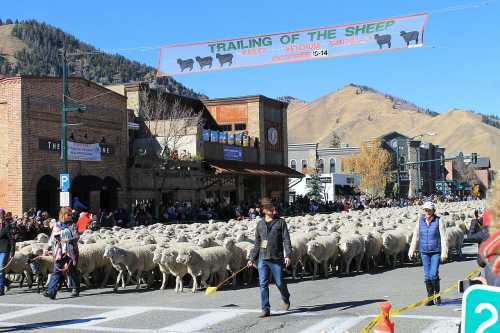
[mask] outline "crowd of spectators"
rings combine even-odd
[[[151,202],[136,202],[129,211],[122,208],[114,210],[104,209],[97,213],[87,207],[76,199],[73,203],[73,219],[77,223],[78,231],[82,232],[88,229],[97,230],[101,228],[110,228],[115,226],[124,227],[133,227],[141,225],[149,225],[157,222],[168,223],[184,223],[234,219],[241,220],[245,218],[254,219],[262,214],[258,203],[223,204],[212,202],[203,202],[198,206],[194,206],[189,202],[172,202],[159,208],[158,216],[156,219],[154,208]],[[362,210],[368,208],[401,207],[416,205],[421,205],[426,199],[435,202],[448,202],[464,200],[472,200],[472,198],[454,196],[442,197],[436,196],[405,199],[383,198],[370,198],[359,195],[346,197],[335,201],[323,202],[318,203],[311,200],[306,196],[296,196],[293,202],[286,206],[278,202],[274,202],[278,215],[287,216],[321,213],[328,213],[355,210]],[[33,239],[40,233],[50,234],[50,223],[55,220],[47,212],[30,209],[21,216],[14,216],[9,212],[4,212],[6,222],[12,224],[17,241],[21,241]]]

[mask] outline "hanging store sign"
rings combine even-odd
[[[157,76],[169,76],[192,73],[217,71],[235,68],[260,66],[283,63],[389,51],[419,47],[423,47],[423,33],[429,14],[418,14],[395,18],[389,18],[357,23],[290,32],[197,43],[164,46],[160,49],[157,72]]]
[[[58,152],[62,151],[61,150],[61,143],[59,140],[45,139],[39,139],[38,142],[38,146],[40,150]],[[113,155],[114,153],[114,149],[112,145],[104,143],[100,143],[99,145],[101,149],[101,154],[104,155]]]
[[[85,161],[101,161],[101,148],[98,143],[93,144],[89,144],[79,143],[68,141],[68,160]]]
[[[225,146],[224,149],[224,160],[242,161],[243,159],[243,155],[242,150],[241,148]]]

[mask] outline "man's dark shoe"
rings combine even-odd
[[[71,295],[73,297],[79,297],[79,290],[75,289],[73,289]]]
[[[260,318],[265,318],[270,316],[270,312],[263,312],[257,317]]]
[[[47,291],[46,290],[43,294],[43,296],[47,297],[53,300],[56,298],[55,294],[52,294]]]
[[[4,296],[5,294],[5,292],[3,288],[1,288],[0,291],[0,296]]]
[[[284,311],[288,311],[290,307],[290,303],[283,303],[282,308]]]

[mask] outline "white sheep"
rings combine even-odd
[[[150,272],[155,268],[155,264],[153,262],[153,253],[155,249],[155,246],[145,245],[147,246],[132,247],[134,248],[128,249],[120,248],[116,246],[107,247],[105,252],[104,257],[109,258],[114,268],[118,270],[119,273],[115,285],[114,289],[117,290],[119,281],[123,278],[124,272],[122,266],[125,267],[131,276],[135,273],[137,282],[136,289],[140,289],[141,276],[143,272]]]
[[[229,270],[233,273],[237,272],[247,264],[247,252],[237,246],[235,240],[231,238],[227,238],[229,239],[224,240],[223,247],[227,249],[230,254],[229,263]],[[232,283],[233,287],[236,287],[237,283],[237,279],[234,275]]]
[[[372,263],[376,269],[378,263],[377,260],[380,255],[382,248],[382,238],[380,234],[376,232],[368,232],[363,238],[365,242],[365,259],[366,271],[369,271]]]
[[[455,227],[446,228],[445,238],[447,243],[448,251],[455,250],[457,256],[462,256],[462,249],[464,238],[464,232],[462,228],[458,226],[453,226]]]
[[[342,257],[342,262],[345,268],[345,273],[348,274],[350,273],[350,267],[353,259],[355,260],[356,266],[356,270],[360,271],[362,260],[364,256],[365,248],[365,244],[363,238],[359,235],[353,234],[343,235],[339,242],[339,247],[340,253]]]
[[[163,254],[161,259],[161,263],[168,269],[170,273],[176,277],[176,281],[175,292],[183,292],[183,277],[188,273],[187,269],[187,265],[181,264],[177,262],[178,251],[179,250],[171,247],[163,250]]]
[[[105,276],[101,284],[102,289],[106,284],[112,269],[109,261],[104,256],[105,249],[106,247],[104,243],[95,243],[93,244],[88,244],[79,246],[79,255],[77,263],[77,268],[85,282],[88,287],[91,287],[92,285],[90,281],[89,275],[99,269],[105,269]]]
[[[384,251],[386,265],[390,266],[392,261],[392,267],[395,268],[396,266],[396,259],[399,255],[400,259],[400,264],[403,265],[404,261],[404,256],[407,246],[407,237],[403,230],[391,230],[383,233],[382,236],[383,251]]]
[[[302,267],[302,271],[305,271],[306,263],[308,254],[307,253],[307,243],[311,240],[307,236],[300,233],[292,233],[290,236],[292,251],[291,259],[292,263],[292,274],[294,279],[298,278],[297,277],[297,272],[299,262]]]
[[[226,275],[226,270],[230,260],[230,255],[226,248],[220,246],[196,250],[189,248],[181,248],[178,253],[177,262],[186,265],[187,269],[193,280],[193,287],[192,291],[194,294],[198,287],[196,276],[201,276],[201,282],[204,287],[207,287],[206,280],[209,278],[210,274],[216,274],[219,280],[222,281]]]
[[[154,252],[153,255],[153,260],[152,260],[154,264],[158,265],[159,268],[162,275],[162,283],[160,289],[163,290],[166,288],[167,280],[169,271],[167,266],[162,262],[163,254],[163,253],[166,249],[162,247],[157,247]]]
[[[328,275],[328,264],[331,259],[337,257],[338,251],[338,241],[337,237],[333,236],[320,236],[307,243],[307,253],[313,261],[314,265],[314,269],[313,278],[316,278],[318,274],[318,265],[322,265],[324,272],[325,279]]]

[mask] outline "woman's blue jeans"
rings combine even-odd
[[[430,253],[421,253],[421,257],[423,265],[424,271],[424,277],[425,281],[430,281],[439,280],[439,273],[440,257],[440,253],[438,252],[432,252]]]
[[[259,281],[261,297],[261,301],[262,311],[268,313],[270,312],[269,293],[269,282],[270,272],[273,275],[276,286],[279,290],[281,294],[281,297],[284,303],[289,304],[290,302],[290,295],[285,281],[284,281],[282,273],[284,264],[284,260],[265,260],[260,257],[258,263]]]

